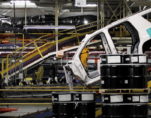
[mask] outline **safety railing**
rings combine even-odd
[[[2,70],[0,73],[3,79],[4,77],[9,79],[9,75],[13,73],[15,74],[15,72],[20,70],[20,68],[19,66],[23,67],[26,66],[36,60],[40,58],[42,58],[52,51],[54,51],[56,43],[55,38],[56,34],[59,37],[58,44],[60,44],[71,39],[76,39],[79,44],[79,41],[80,37],[85,36],[85,34],[89,33],[95,30],[96,30],[97,24],[97,22],[96,21],[86,25],[77,26],[76,29],[72,30],[63,30],[58,33],[59,34],[51,33],[37,33],[42,36],[36,39],[25,45],[24,44],[25,42],[24,41],[23,46],[17,49],[12,53],[7,55],[7,58],[3,59],[2,62]],[[23,52],[30,48],[32,48],[29,53],[24,54]],[[30,35],[34,35],[36,33],[30,33]],[[23,35],[23,39],[25,38],[25,35]]]

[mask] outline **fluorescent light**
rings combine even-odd
[[[24,26],[24,29],[27,29],[25,30],[30,29],[75,29],[75,26],[73,26],[61,25],[57,27],[53,25],[28,25]]]
[[[87,4],[86,7],[97,7],[97,4]]]
[[[97,4],[87,4],[85,5],[79,5],[81,6],[76,5],[76,7],[97,7]]]
[[[11,3],[15,3],[15,5],[21,5],[21,6],[26,4],[28,6],[35,6],[35,3],[34,3],[29,0],[11,0]]]
[[[27,4],[33,4],[31,1],[27,0],[11,0],[10,3],[13,3],[23,5],[24,4],[25,6],[25,2]]]
[[[9,2],[5,2],[0,5],[5,6],[9,6],[13,7],[13,4],[15,4],[15,7],[18,8],[24,8],[25,7],[25,3],[27,8],[31,7],[29,8],[33,7],[37,7],[35,6],[37,5],[29,0],[12,0]]]

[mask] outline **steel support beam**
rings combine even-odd
[[[129,15],[133,14],[132,13],[131,9],[128,4],[127,0],[123,0],[124,3],[126,8],[125,11],[126,9],[126,16]]]
[[[101,27],[104,27],[105,20],[104,22],[105,18],[104,7],[104,0],[101,0],[101,1],[100,5],[101,3],[100,7],[100,11],[101,23]]]
[[[97,9],[97,29],[101,28],[100,27],[100,0],[97,0],[98,4]]]
[[[25,17],[24,15],[25,20],[24,18],[25,21],[24,22],[25,27],[27,24],[27,5],[25,0],[25,6],[24,13]]]
[[[55,30],[55,34],[56,46],[56,53],[58,50],[58,26],[59,22],[58,24],[59,11],[59,1],[57,0],[55,0],[55,28],[56,26]]]

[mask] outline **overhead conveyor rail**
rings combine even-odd
[[[56,45],[55,36],[58,35],[59,39],[58,43],[59,47],[59,48],[64,44],[68,42],[71,42],[76,40],[79,44],[79,39],[87,34],[92,32],[95,30],[96,30],[97,23],[96,21],[86,25],[82,25],[75,28],[77,29],[71,30],[64,30],[59,32],[58,34],[50,33],[43,35],[37,39],[20,48],[19,48],[16,50],[11,54],[7,55],[7,58],[3,59],[2,62],[2,70],[0,73],[2,77],[2,78],[11,79],[9,78],[17,74],[21,71],[23,71],[28,68],[36,64],[49,57],[49,56],[53,56],[56,55],[55,47]],[[34,49],[27,53],[26,54],[22,53],[24,51],[29,47],[34,47]],[[67,49],[61,50],[63,51],[67,51],[72,50],[77,48],[77,46],[73,46],[73,47]],[[44,41],[42,40],[46,40],[48,41],[44,43],[40,43]]]

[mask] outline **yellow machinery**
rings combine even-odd
[[[36,79],[38,83],[42,81],[43,76],[44,72],[44,68],[45,67],[41,66],[39,67],[37,72],[35,72],[36,78]]]
[[[56,40],[55,42],[54,39],[55,34],[49,33],[43,35],[37,39],[22,47],[17,49],[16,51],[11,54],[7,55],[7,58],[3,59],[2,62],[2,71],[0,73],[3,79],[4,78],[9,78],[14,75],[20,72],[16,69],[22,64],[23,66],[23,70],[26,69],[28,68],[30,64],[28,63],[34,63],[34,61],[33,59],[38,56],[39,61],[40,59],[43,60],[45,56],[47,56],[48,53],[51,53],[51,48],[54,48],[56,44]],[[81,26],[77,27],[79,29],[77,30],[72,30],[74,31],[69,30],[67,33],[67,31],[63,31],[66,33],[57,33],[60,35],[58,36],[65,35],[64,38],[59,39],[58,44],[61,43],[65,42],[66,41],[74,39],[72,38],[77,38],[79,42],[79,37],[84,36],[86,36],[84,35],[90,33],[93,31],[81,33],[76,33],[78,32],[81,31],[91,28],[96,27],[96,23],[98,22],[94,22],[90,24],[86,27]],[[12,58],[13,56],[17,56],[21,53],[27,49],[29,48],[27,47],[35,47],[31,51],[25,54],[19,56],[19,58],[15,59],[12,63]],[[48,39],[48,37],[50,41],[48,41],[42,45],[40,45],[40,42],[45,39]],[[52,36],[51,38],[49,37],[50,35]],[[32,60],[33,62],[30,61]],[[76,32],[75,34],[74,32]],[[27,63],[29,64],[26,64]],[[26,65],[26,68],[25,67]]]
[[[81,62],[83,65],[86,70],[88,67],[88,61],[87,63],[89,54],[89,49],[87,47],[83,49],[80,56]]]

